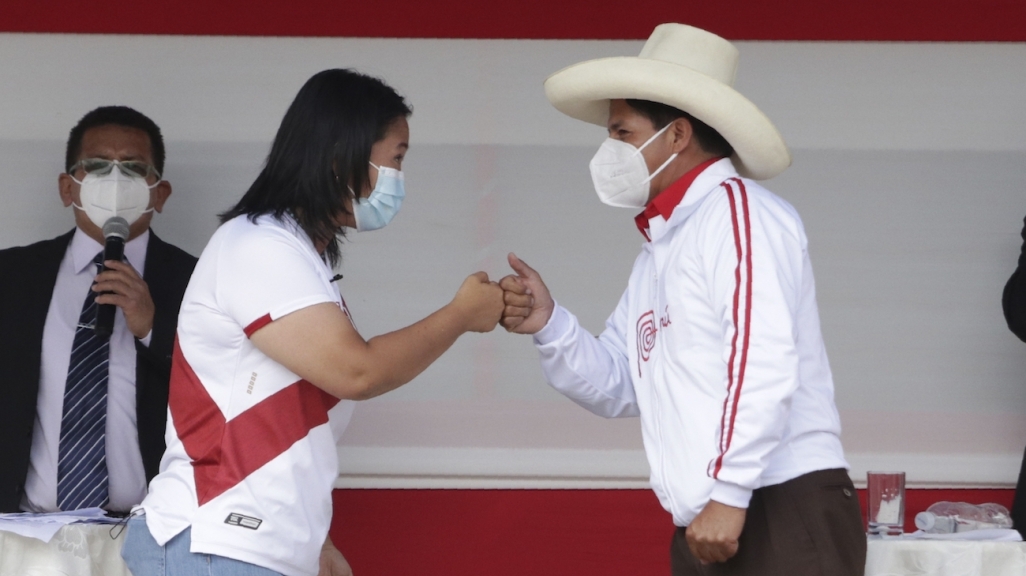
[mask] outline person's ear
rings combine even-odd
[[[161,213],[164,204],[172,192],[172,188],[169,182],[165,180],[161,180],[156,187],[152,188],[153,198],[153,208],[156,213]]]
[[[679,154],[685,150],[692,141],[693,131],[691,123],[685,118],[681,117],[676,119],[672,122],[670,127],[667,131],[671,137],[671,152]]]
[[[58,184],[59,196],[64,207],[70,207],[75,199],[73,193],[77,184],[69,174],[63,173],[59,175]]]

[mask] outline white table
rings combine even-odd
[[[1026,576],[1026,542],[942,541],[930,540],[870,539],[868,545],[866,576]]]
[[[874,539],[869,541],[865,576],[1026,576],[1026,542],[932,541],[920,540]],[[72,524],[62,528],[48,543],[6,532],[0,531],[0,576],[132,576],[119,555],[124,541],[122,526],[115,529],[116,539],[111,537],[112,525]]]
[[[88,524],[70,524],[65,526],[47,543],[8,532],[0,531],[0,576],[132,576],[119,554],[125,538],[123,526]],[[111,535],[111,528],[118,536],[115,540]]]

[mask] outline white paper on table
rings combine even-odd
[[[904,534],[901,537],[905,539],[938,540],[990,541],[1022,541],[1021,533],[1014,529],[981,529],[963,532],[935,534],[931,533],[927,533],[919,530],[913,533]]]
[[[34,538],[48,543],[59,530],[65,525],[78,522],[97,523],[117,523],[119,519],[107,517],[105,511],[100,508],[90,508],[79,510],[44,514],[24,513],[0,514],[0,530],[14,533],[26,537]]]

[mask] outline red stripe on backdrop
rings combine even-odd
[[[658,22],[686,22],[736,40],[1012,41],[1026,41],[1026,3],[1019,0],[852,0],[845,2],[814,0],[736,0],[732,2],[699,2],[692,0],[589,0],[482,2],[475,0],[380,0],[373,2],[250,0],[180,0],[173,2],[150,0],[6,0],[0,15],[0,31],[23,32],[358,37],[580,39],[644,39]]]
[[[421,576],[564,576],[568,574],[586,574],[590,576],[669,575],[669,544],[673,530],[672,521],[650,490],[336,490],[333,495],[335,510],[330,535],[359,576],[384,576],[414,574]],[[911,519],[930,504],[944,499],[975,503],[994,502],[1010,507],[1013,490],[907,490],[906,527],[912,529]],[[865,503],[865,492],[860,490],[860,500]]]

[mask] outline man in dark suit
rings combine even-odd
[[[153,212],[161,212],[172,186],[162,179],[165,149],[159,128],[150,119],[129,107],[101,107],[86,114],[69,134],[65,172],[59,176],[59,193],[64,206],[73,210],[76,229],[54,239],[0,251],[0,441],[0,512],[32,511],[43,512],[96,506],[125,512],[141,500],[163,454],[171,357],[180,303],[197,259],[160,239],[149,230]],[[123,261],[108,260],[99,274],[106,219],[118,215],[130,222]],[[108,340],[91,330],[96,306],[105,304],[116,305],[114,329]]]
[[[1002,305],[1005,318],[1011,331],[1022,340],[1026,342],[1026,220],[1023,227],[1022,236],[1024,241],[1017,268],[1008,281],[1003,292]],[[1014,526],[1026,539],[1026,453],[1024,457],[1018,479],[1011,514]]]

